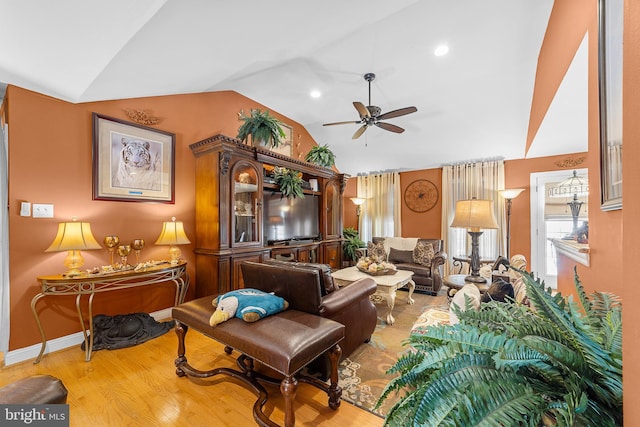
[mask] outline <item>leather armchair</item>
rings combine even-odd
[[[343,358],[349,355],[364,342],[368,342],[377,324],[377,309],[368,297],[376,291],[376,285],[372,278],[364,278],[342,288],[334,286],[329,265],[319,264],[287,262],[266,259],[264,263],[258,263],[246,261],[241,264],[244,283],[246,288],[253,288],[268,292],[272,292],[288,301],[290,308],[321,316],[339,322],[345,326],[345,339],[340,343]],[[329,373],[329,360],[324,355],[321,360],[313,365],[324,377]]]

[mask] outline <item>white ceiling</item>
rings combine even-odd
[[[350,0],[326,0],[322,2],[245,0],[238,2],[215,0],[120,0],[98,1],[74,0],[0,0],[0,81],[75,102],[225,90],[236,91],[302,124],[319,144],[328,144],[337,156],[337,168],[348,174],[394,169],[411,170],[437,167],[445,163],[496,157],[523,158],[538,55],[554,0]],[[583,42],[527,156],[531,157],[587,151],[587,51]],[[372,102],[384,112],[415,105],[419,112],[387,121],[407,129],[402,135],[371,127],[358,141],[350,139],[359,125],[322,127],[325,122],[359,120],[352,101],[368,102],[368,87],[362,76],[369,71],[378,75],[372,85]],[[443,42],[449,45],[449,54],[440,58],[433,55],[434,48]],[[322,90],[323,97],[313,100],[308,94],[313,89]]]

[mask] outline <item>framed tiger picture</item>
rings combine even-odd
[[[174,203],[175,179],[175,134],[106,116],[93,113],[93,200],[103,200]]]

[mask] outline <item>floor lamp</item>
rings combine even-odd
[[[577,235],[578,223],[578,218],[583,202],[577,198],[580,196],[587,196],[589,192],[589,188],[587,180],[577,175],[577,171],[573,170],[573,176],[551,187],[548,193],[549,197],[573,197],[567,204],[570,208],[572,214],[573,224],[573,229],[570,236],[575,239]]]
[[[466,228],[472,239],[472,246],[470,264],[471,274],[465,277],[465,281],[476,283],[485,283],[486,281],[479,273],[480,267],[479,246],[478,242],[479,236],[483,233],[480,229],[497,229],[498,227],[494,212],[493,200],[479,200],[474,198],[470,200],[461,200],[456,202],[455,215],[453,220],[450,226],[457,228]]]
[[[506,251],[507,259],[511,259],[510,252],[510,218],[511,214],[512,200],[518,196],[524,189],[518,188],[520,189],[507,189],[499,191],[499,194],[505,199],[506,203],[507,224],[506,229]]]
[[[365,202],[364,198],[353,197],[349,199],[356,205],[356,206],[357,226],[356,228],[359,232],[359,220],[361,213],[361,205]]]

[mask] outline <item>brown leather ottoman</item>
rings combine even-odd
[[[177,375],[205,378],[224,373],[247,383],[258,396],[254,409],[254,419],[262,426],[277,426],[261,411],[268,398],[267,390],[257,381],[279,384],[285,403],[285,426],[295,426],[295,418],[293,403],[298,381],[309,383],[327,392],[329,399],[328,406],[335,410],[340,406],[341,389],[338,385],[338,366],[341,350],[338,344],[344,337],[344,325],[326,318],[295,310],[287,310],[250,324],[236,317],[214,327],[209,326],[209,319],[213,311],[211,302],[216,296],[208,296],[182,304],[172,309],[173,318],[177,321],[176,332],[178,339],[178,356],[175,362]],[[185,355],[185,335],[190,327],[226,346],[225,350],[229,353],[234,349],[241,353],[237,360],[240,371],[228,368],[219,368],[208,371],[200,371],[190,366]],[[329,355],[331,362],[330,385],[317,379],[298,374],[301,369],[326,351]],[[267,366],[284,376],[281,381],[261,374],[255,371],[253,365],[254,360]]]
[[[60,379],[49,375],[35,375],[33,376],[24,378],[0,388],[0,404],[62,404],[66,403],[68,392]]]

